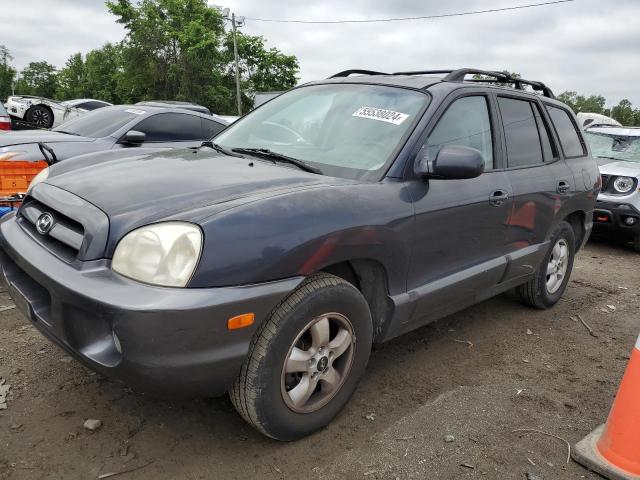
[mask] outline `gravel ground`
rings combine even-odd
[[[114,472],[117,479],[236,479],[262,478],[463,479],[469,478],[526,479],[600,478],[567,459],[567,442],[575,443],[605,420],[640,327],[640,257],[627,246],[597,241],[580,252],[570,285],[562,301],[551,311],[537,311],[522,306],[508,295],[492,299],[390,342],[374,351],[366,376],[352,401],[330,427],[300,442],[285,444],[265,439],[240,420],[227,398],[178,401],[148,398],[92,373],[44,339],[13,309],[0,311],[0,377],[10,386],[5,409],[0,411],[0,479],[95,479]],[[593,337],[579,321],[570,319],[578,314],[594,329]],[[6,293],[0,293],[0,305],[12,306]],[[82,425],[89,419],[99,420],[92,431]],[[534,429],[562,438],[556,438],[518,429]]]

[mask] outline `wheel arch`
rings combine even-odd
[[[571,213],[565,216],[563,220],[570,224],[573,230],[575,237],[575,243],[576,253],[582,245],[586,232],[585,225],[586,215],[584,211],[579,210]]]
[[[361,293],[367,302],[372,316],[374,341],[384,330],[385,325],[390,321],[393,313],[393,304],[389,295],[388,274],[383,264],[377,260],[364,258],[343,261],[324,267],[320,271],[334,275],[354,285]]]

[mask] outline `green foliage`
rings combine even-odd
[[[10,54],[9,50],[3,45],[0,45],[0,101],[4,101],[12,92],[12,85],[16,75],[16,71],[9,63],[13,58]]]
[[[32,62],[22,71],[20,76],[16,83],[15,88],[16,92],[25,95],[32,95],[50,98],[55,96],[58,84],[56,67],[43,60],[39,62]]]
[[[605,107],[606,99],[600,95],[594,95],[586,96],[577,94],[575,91],[569,91],[561,93],[561,94],[556,98],[569,106],[576,112],[605,114]]]
[[[77,98],[82,98],[86,96],[85,65],[84,60],[81,53],[76,53],[69,58],[66,63],[64,68],[58,73],[58,86],[56,98],[60,100],[67,100]]]

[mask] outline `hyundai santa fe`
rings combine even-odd
[[[459,70],[386,73],[352,70],[301,86],[272,99],[197,148],[157,152],[103,152],[65,161],[42,172],[34,181],[20,209],[0,223],[2,273],[16,305],[45,336],[91,368],[143,391],[165,394],[218,395],[228,392],[239,414],[262,433],[279,440],[295,440],[326,426],[348,401],[364,373],[373,343],[380,343],[500,293],[515,289],[526,304],[536,308],[552,308],[567,287],[575,255],[591,233],[594,206],[601,178],[573,114],[542,82],[519,79],[496,71]]]

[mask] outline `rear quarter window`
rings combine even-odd
[[[545,105],[547,109],[560,141],[562,149],[566,157],[578,157],[586,155],[586,151],[584,143],[579,133],[575,124],[572,120],[569,113],[564,109],[548,105]]]

